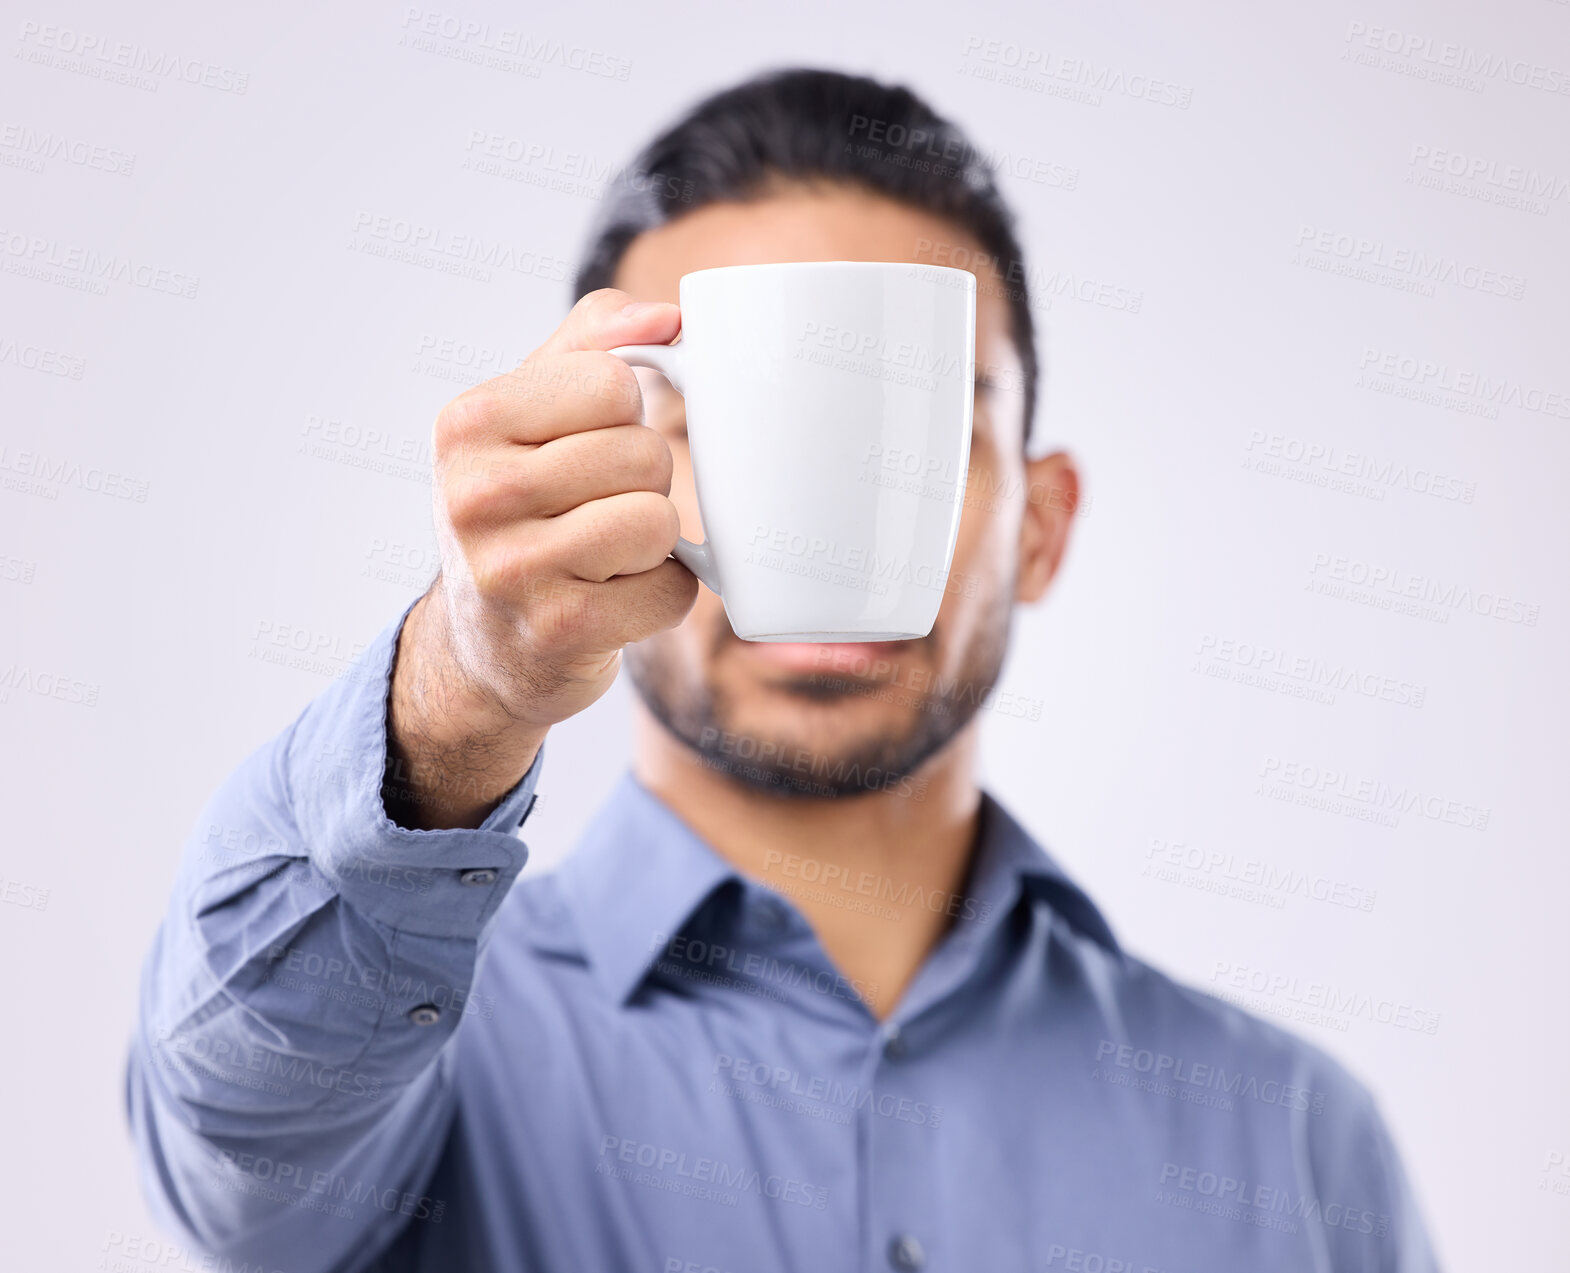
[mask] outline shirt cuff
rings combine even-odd
[[[285,765],[291,806],[310,859],[343,898],[358,911],[399,931],[439,937],[477,938],[525,864],[529,851],[516,834],[532,806],[545,750],[543,744],[528,771],[477,829],[416,830],[398,826],[387,816],[381,795],[387,761],[387,702],[399,634],[413,603],[375,638],[333,686],[309,705],[291,731]]]

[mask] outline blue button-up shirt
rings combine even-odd
[[[905,1269],[1103,1273],[1433,1269],[1434,1261],[1396,1152],[1368,1092],[1323,1052],[1212,997],[1178,984],[1122,950],[1093,903],[990,795],[963,898],[915,899],[951,911],[954,923],[885,1022],[868,1011],[878,988],[851,983],[832,966],[789,894],[810,887],[848,908],[887,905],[892,884],[867,875],[824,877],[813,864],[781,872],[779,892],[743,876],[629,775],[559,870],[514,884],[527,855],[518,834],[539,783],[543,756],[478,830],[409,831],[382,810],[386,697],[399,619],[293,725],[242,763],[198,819],[145,970],[128,1075],[129,1114],[151,1206],[186,1241],[190,1269],[762,1273]]]

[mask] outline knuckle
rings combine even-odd
[[[489,599],[497,597],[505,591],[507,573],[503,564],[490,554],[484,554],[470,557],[467,562],[469,579],[474,591],[482,597]]]
[[[634,477],[640,487],[668,497],[674,470],[674,460],[669,444],[657,431],[646,426],[639,426],[632,436],[633,455],[632,460]]]
[[[507,560],[507,573],[510,586],[526,597],[549,599],[560,591],[560,586],[551,570],[549,554],[543,546],[531,538],[511,547]]]
[[[591,606],[589,594],[583,589],[552,588],[548,600],[536,611],[533,624],[536,634],[542,641],[551,645],[570,646],[579,642],[587,635],[591,625]]]
[[[536,354],[486,383],[486,391],[507,400],[515,411],[526,411],[552,400],[559,369],[557,360],[545,355]]]
[[[668,529],[680,525],[674,506],[668,498],[656,492],[645,490],[633,490],[621,495],[623,520],[630,532],[642,537],[655,537],[664,535]]]
[[[666,496],[660,495],[655,497],[659,502],[651,512],[656,540],[667,555],[679,540],[681,528],[679,513],[672,502]]]
[[[471,563],[471,575],[477,590],[491,599],[508,599],[516,608],[533,609],[543,601],[548,604],[552,598],[551,580],[545,569],[543,555],[535,545],[525,542],[505,549],[476,553]]]
[[[516,499],[517,482],[500,480],[489,469],[493,466],[477,466],[487,471],[451,473],[443,489],[448,521],[460,535],[472,535],[494,528],[510,518]]]
[[[458,480],[449,474],[442,486],[442,503],[446,519],[461,540],[471,535],[481,527],[481,510],[478,502],[474,497],[474,483]]]
[[[582,396],[595,398],[619,406],[641,409],[642,393],[637,377],[632,367],[614,354],[604,351],[584,351],[574,355],[578,372],[575,387]]]
[[[580,298],[574,307],[574,314],[586,314],[608,306],[614,305],[618,308],[626,303],[626,294],[619,290],[611,287],[604,287],[589,292]]]
[[[664,626],[670,626],[681,621],[695,603],[699,588],[698,580],[685,568],[673,561],[660,565],[654,572],[654,609]]]
[[[442,454],[458,448],[478,437],[483,436],[495,422],[498,406],[485,392],[469,391],[450,401],[438,415],[433,429],[435,449]]]

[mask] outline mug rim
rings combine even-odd
[[[977,282],[975,274],[968,270],[913,261],[864,261],[831,260],[827,261],[803,261],[765,262],[709,267],[689,272],[681,276],[679,283],[700,276],[742,270],[762,270],[803,268],[824,269],[865,269],[916,268],[947,274],[964,276],[973,288]]]

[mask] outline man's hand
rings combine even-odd
[[[679,309],[667,303],[634,304],[623,292],[607,289],[583,297],[555,333],[515,370],[457,396],[439,415],[434,428],[435,518],[442,563],[440,577],[406,620],[396,656],[389,714],[389,768],[384,796],[390,817],[415,828],[476,826],[528,769],[549,727],[584,709],[602,695],[616,677],[623,646],[681,622],[696,600],[697,579],[669,556],[680,532],[677,512],[669,497],[673,460],[664,438],[642,423],[642,396],[634,373],[607,350],[620,345],[669,343],[680,329]]]

